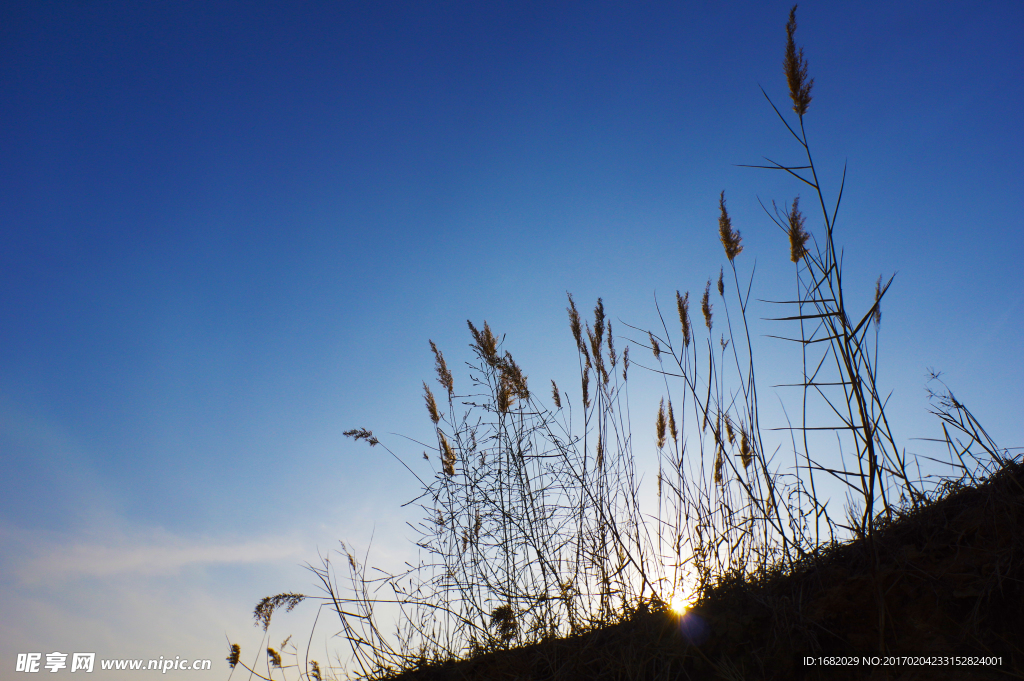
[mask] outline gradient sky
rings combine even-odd
[[[0,4],[0,454],[5,468],[0,496],[0,666],[12,670],[16,652],[93,651],[100,657],[212,657],[216,678],[227,678],[226,636],[254,657],[261,633],[250,622],[256,600],[281,591],[316,592],[314,577],[301,566],[345,540],[383,566],[412,559],[406,502],[419,491],[414,478],[385,453],[342,437],[347,428],[368,427],[415,466],[422,449],[389,432],[430,439],[420,381],[434,378],[428,339],[435,340],[454,369],[470,358],[466,320],[490,322],[541,394],[550,379],[574,386],[578,366],[565,312],[567,290],[587,312],[601,295],[616,331],[657,325],[654,296],[670,311],[675,289],[698,291],[725,261],[717,235],[718,197],[723,188],[746,248],[736,262],[743,276],[757,260],[753,298],[790,298],[794,284],[787,242],[757,204],[804,194],[809,231],[821,233],[806,190],[780,174],[736,167],[763,158],[799,162],[798,149],[757,88],[761,85],[785,113],[790,109],[781,67],[789,2],[692,3],[524,2],[346,3],[11,1]],[[1024,7],[1020,2],[811,2],[800,6],[798,36],[816,82],[806,124],[828,200],[834,201],[844,161],[850,166],[835,238],[845,249],[847,289],[856,307],[869,305],[877,276],[897,274],[883,307],[880,382],[893,392],[889,419],[911,452],[939,431],[925,410],[926,369],[937,368],[1002,446],[1023,446],[1022,292],[1024,55],[1020,41]],[[779,416],[773,383],[791,382],[796,349],[778,340],[754,339],[768,421]],[[631,406],[638,461],[652,457],[658,382],[632,373]],[[305,646],[314,609],[301,607],[272,626],[273,641],[291,632]],[[338,628],[320,623],[316,646]]]

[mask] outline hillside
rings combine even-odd
[[[877,579],[885,595],[885,646],[887,655],[1004,656],[1000,669],[961,666],[841,667],[804,667],[801,656],[879,655],[878,626],[870,553],[864,540],[828,547],[786,573],[778,573],[752,583],[737,580],[720,583],[683,617],[666,610],[634,613],[627,621],[577,637],[550,641],[520,649],[494,652],[448,665],[426,668],[393,677],[402,681],[521,680],[581,681],[585,679],[652,681],[663,679],[991,679],[1024,678],[1024,465],[1011,464],[978,486],[947,485],[941,497],[879,527],[875,536],[879,552]]]

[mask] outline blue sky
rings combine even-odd
[[[249,623],[256,600],[280,591],[316,591],[303,566],[344,539],[389,565],[410,558],[404,503],[417,494],[416,481],[386,454],[343,438],[344,429],[369,427],[412,463],[420,449],[387,432],[430,438],[420,381],[432,378],[431,338],[456,368],[470,358],[466,320],[491,323],[536,386],[574,381],[576,361],[565,312],[567,290],[586,311],[601,296],[617,330],[655,326],[654,293],[669,310],[675,289],[698,291],[725,261],[717,238],[718,196],[723,189],[746,248],[736,263],[746,275],[756,258],[755,298],[785,297],[794,288],[787,244],[756,200],[787,202],[805,190],[779,174],[736,167],[768,157],[795,163],[799,152],[757,87],[789,112],[781,62],[789,3],[412,3],[54,2],[36,0],[0,6],[0,453],[6,468],[0,501],[3,666],[25,651],[94,650],[101,657],[201,657],[225,673],[225,634],[253,654],[260,635]],[[1024,372],[1020,358],[1024,195],[1021,169],[1024,66],[1018,37],[1024,10],[1017,2],[884,2],[802,4],[797,34],[816,82],[806,125],[828,199],[834,201],[844,161],[850,165],[837,232],[852,298],[869,305],[877,275],[897,273],[882,314],[881,383],[893,391],[891,414],[900,438],[935,437],[937,429],[925,412],[925,369],[934,366],[1003,446],[1020,446]],[[638,460],[652,455],[658,383],[639,376],[630,391]],[[761,337],[754,346],[765,386],[792,378],[793,347]],[[273,629],[305,639],[309,615],[298,611]]]

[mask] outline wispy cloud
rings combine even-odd
[[[0,542],[6,548],[0,559],[0,589],[5,595],[7,616],[0,624],[0,659],[8,660],[18,653],[30,650],[92,651],[105,658],[127,657],[152,659],[179,655],[212,660],[222,666],[226,636],[242,642],[248,652],[259,648],[260,629],[252,627],[252,605],[265,594],[263,584],[296,584],[297,591],[311,582],[301,564],[316,550],[302,537],[215,538],[174,533],[160,528],[138,526],[108,515],[109,523],[91,524],[84,532],[46,532],[0,523]],[[316,608],[307,608],[280,624],[302,632],[311,630]],[[224,570],[246,576],[240,581],[224,580]]]
[[[30,537],[22,531],[8,529],[1,532],[7,545],[19,549],[8,554],[8,570],[24,585],[61,582],[85,577],[102,578],[121,575],[154,576],[173,575],[188,567],[208,566],[238,563],[265,564],[287,560],[296,561],[308,555],[309,551],[303,542],[290,538],[268,537],[245,541],[229,541],[188,538],[157,530],[146,531],[142,537],[122,533],[112,536],[65,539],[57,535],[41,538],[35,534]]]

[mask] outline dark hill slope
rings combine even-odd
[[[1013,463],[977,486],[947,485],[943,496],[878,527],[874,533],[879,557],[875,571],[868,544],[862,540],[826,547],[790,571],[768,575],[754,581],[724,580],[682,618],[665,611],[640,611],[618,624],[572,638],[553,640],[519,649],[487,653],[469,659],[407,672],[394,678],[409,681],[504,680],[535,681],[723,679],[999,679],[1024,678],[1024,466]],[[954,666],[884,666],[805,667],[799,660],[804,656],[880,655],[878,589],[885,601],[884,634],[886,655],[1002,656],[1002,667]]]

